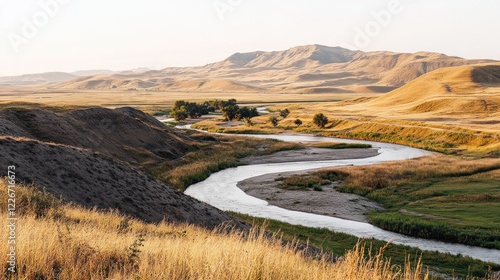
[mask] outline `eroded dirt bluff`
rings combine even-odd
[[[43,142],[49,142],[90,149],[125,161],[132,164],[140,164],[149,163],[164,159],[174,159],[182,156],[191,148],[193,141],[187,137],[164,125],[151,116],[133,108],[121,108],[113,110],[102,108],[94,108],[55,113],[51,111],[42,109],[18,109],[13,108],[0,111],[0,136],[16,136],[39,140]]]
[[[223,212],[209,205],[181,193],[123,161],[127,159],[137,160],[134,156],[127,157],[130,148],[148,152],[159,158],[181,157],[192,140],[173,131],[142,112],[130,108],[114,110],[95,108],[57,114],[43,110],[14,110],[0,111],[0,166],[16,165],[16,181],[21,182],[33,183],[67,202],[71,202],[88,207],[96,207],[100,209],[116,209],[124,213],[148,222],[159,222],[163,220],[179,223],[190,223],[212,229],[221,224],[229,223],[242,229],[245,225],[233,219]],[[99,125],[98,118],[110,120],[111,132],[106,131],[106,126]],[[112,152],[104,151],[105,148]]]

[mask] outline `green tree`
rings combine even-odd
[[[245,118],[251,118],[251,110],[247,107],[246,106],[244,107],[239,108],[238,113],[237,111],[236,118],[237,120],[241,120]]]
[[[294,122],[294,124],[298,126],[302,125],[302,121],[300,119],[296,119]]]
[[[236,106],[237,104],[237,100],[233,98],[234,99],[230,99],[226,102],[225,102],[226,104],[224,105],[231,105]]]
[[[318,127],[322,128],[326,127],[325,126],[328,122],[328,118],[322,113],[317,113],[313,118],[313,123],[317,125]]]
[[[188,102],[182,107],[186,111],[191,118],[198,118],[209,113],[208,109],[202,104],[192,103]]]
[[[246,118],[250,119],[254,117],[259,116],[259,114],[256,108],[251,108],[244,106],[246,107],[243,107],[239,108],[236,114],[236,118],[237,120],[241,120]]]
[[[273,126],[277,126],[279,122],[277,118],[275,116],[271,116],[269,117],[269,121]]]
[[[170,116],[176,120],[176,121],[180,121],[184,120],[188,117],[188,113],[185,110],[181,109],[175,109],[170,112]]]
[[[182,100],[177,100],[174,102],[173,109],[178,110],[180,110],[184,105],[185,107],[186,102]]]
[[[223,107],[221,111],[222,111],[223,116],[226,121],[231,121],[235,119],[237,115],[239,110],[239,106],[238,105],[226,104],[227,105]]]
[[[259,113],[256,107],[253,107],[251,110],[251,117],[255,117],[259,116]]]

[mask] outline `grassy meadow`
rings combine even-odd
[[[306,186],[321,186],[333,181],[341,182],[337,190],[358,194],[377,202],[384,206],[387,211],[371,213],[369,217],[372,224],[388,230],[415,236],[490,248],[500,249],[500,194],[500,159],[478,159],[437,155],[428,157],[399,162],[387,163],[372,166],[350,167],[321,170],[309,175],[280,178],[280,186],[287,189],[302,189]]]

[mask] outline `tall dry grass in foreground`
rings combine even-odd
[[[175,225],[163,223],[157,225],[147,224],[124,217],[115,212],[104,213],[99,211],[82,209],[74,206],[61,205],[55,200],[32,189],[17,187],[18,210],[19,216],[17,234],[18,279],[274,279],[427,279],[420,262],[411,268],[409,261],[404,268],[394,266],[380,254],[376,256],[365,256],[363,246],[358,246],[348,253],[340,260],[334,263],[328,261],[324,258],[320,260],[306,257],[303,251],[297,250],[293,245],[285,246],[277,236],[271,238],[265,237],[262,230],[254,229],[249,235],[236,232],[225,234],[188,225]],[[2,242],[0,255],[6,256],[7,244]],[[6,183],[2,181],[0,195],[5,198]],[[5,203],[2,200],[2,220],[6,220]],[[1,240],[6,240],[7,232],[2,230]],[[1,275],[8,278],[5,265]]]

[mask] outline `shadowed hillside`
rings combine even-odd
[[[159,222],[163,220],[179,223],[190,223],[210,228],[229,222],[241,228],[243,224],[231,218],[222,211],[190,197],[182,193],[135,168],[146,164],[157,163],[182,157],[197,142],[163,125],[154,118],[140,111],[130,108],[115,109],[93,108],[55,113],[46,109],[19,109],[11,108],[0,111],[0,165],[5,166],[16,165],[16,180],[36,184],[57,197],[61,197],[64,201],[101,209],[116,209],[124,213],[148,222]]]
[[[0,110],[0,135],[4,135],[24,137],[35,139],[45,142],[51,142],[90,149],[112,156],[130,163],[139,164],[148,163],[163,159],[174,159],[181,156],[190,149],[191,139],[179,134],[172,129],[167,127],[153,117],[142,112],[131,108],[122,108],[113,110],[101,108],[94,108],[57,113],[41,109],[13,109]]]
[[[190,223],[210,228],[214,228],[225,222],[232,222],[237,225],[242,225],[221,211],[217,209],[179,192],[157,180],[120,162],[100,154],[88,150],[57,144],[50,144],[24,138],[0,137],[1,166],[16,165],[16,180],[30,183],[34,182],[56,197],[60,197],[67,202],[71,202],[88,207],[96,207],[100,209],[116,209],[123,213],[137,218],[147,222],[159,222],[163,220],[180,223]]]

